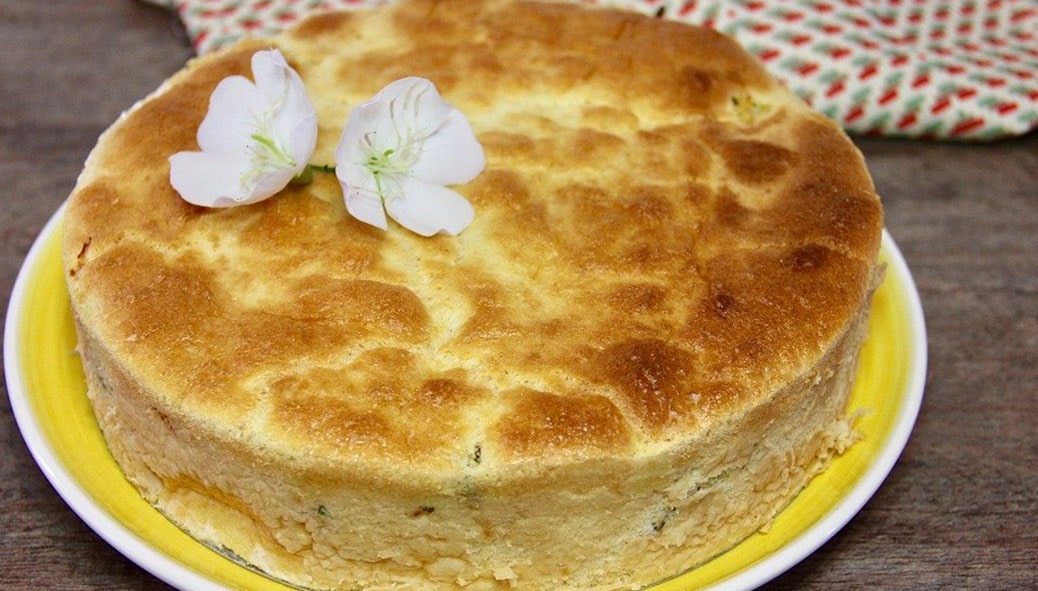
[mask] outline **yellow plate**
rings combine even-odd
[[[76,339],[62,270],[59,209],[35,243],[16,281],[7,317],[4,341],[7,384],[16,418],[31,453],[57,491],[88,525],[126,556],[156,576],[177,587],[204,590],[287,590],[284,586],[235,563],[189,537],[146,503],[123,477],[107,449],[86,397],[84,377],[75,349]],[[851,400],[852,409],[865,411],[857,424],[865,437],[815,480],[778,516],[769,532],[753,535],[735,548],[708,563],[653,587],[652,591],[682,591],[724,585],[724,589],[751,588],[770,580],[815,550],[856,514],[886,477],[906,443],[921,402],[926,362],[926,339],[921,308],[912,278],[892,238],[885,232],[882,256],[887,265],[887,278],[875,294],[868,338],[861,356],[859,376]]]

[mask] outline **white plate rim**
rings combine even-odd
[[[132,532],[94,500],[71,475],[45,436],[30,405],[26,386],[21,373],[21,360],[17,346],[23,330],[21,309],[25,306],[30,276],[50,235],[58,231],[65,207],[64,203],[51,217],[33,243],[18,273],[9,302],[3,340],[5,377],[10,401],[17,425],[32,456],[52,486],[69,507],[98,535],[124,556],[164,582],[179,589],[205,591],[232,591],[228,587],[201,574],[161,552]],[[800,562],[827,542],[861,510],[884,482],[906,446],[922,403],[926,374],[928,348],[923,310],[915,283],[904,257],[888,231],[883,229],[883,245],[889,255],[887,274],[896,277],[910,322],[908,334],[913,344],[906,389],[900,411],[884,445],[866,471],[835,507],[798,536],[761,560],[722,580],[703,589],[712,591],[753,589],[770,581]]]

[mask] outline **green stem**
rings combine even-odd
[[[292,179],[291,183],[298,185],[305,185],[311,183],[314,177],[314,172],[329,173],[334,173],[336,169],[334,165],[328,165],[308,164],[297,176]]]

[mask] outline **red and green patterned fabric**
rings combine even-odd
[[[645,13],[711,27],[733,36],[800,97],[852,133],[945,139],[988,140],[1025,134],[1038,126],[1038,0],[579,0],[627,7]],[[246,35],[271,35],[315,11],[376,6],[385,0],[157,0],[176,10],[197,53],[206,53]]]

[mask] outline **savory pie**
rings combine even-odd
[[[796,99],[734,42],[716,32],[624,11],[551,3],[412,0],[371,10],[318,15],[272,40],[251,40],[194,61],[107,130],[90,157],[65,211],[64,258],[90,397],[113,456],[142,495],[192,536],[277,579],[312,589],[606,589],[642,587],[707,561],[764,526],[856,436],[846,408],[878,269],[883,212],[862,157],[838,127]],[[195,135],[215,84],[230,74],[248,75],[251,54],[276,46],[303,78],[320,118],[315,162],[329,164],[346,115],[388,83],[411,75],[427,78],[468,118],[487,155],[484,173],[456,189],[474,205],[476,219],[460,236],[421,237],[396,225],[381,231],[348,216],[334,174],[320,174],[255,205],[210,210],[185,203],[170,186],[168,156],[196,148]]]

